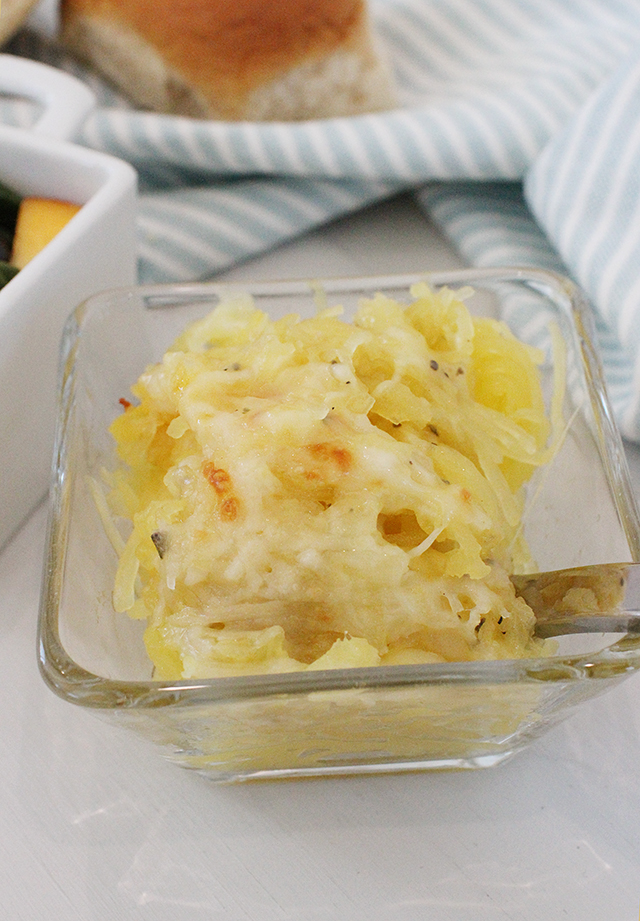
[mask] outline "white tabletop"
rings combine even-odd
[[[36,666],[35,633],[46,510],[43,505],[0,556],[0,630],[4,663],[0,673],[0,917],[9,921],[331,921],[556,921],[637,921],[640,904],[640,676],[631,678],[603,697],[584,706],[530,749],[506,764],[486,771],[361,777],[218,787],[165,761],[144,742],[55,697],[41,681]],[[408,199],[400,199],[336,224],[230,273],[234,279],[444,269],[461,264]],[[640,496],[640,452],[629,448],[633,482]]]

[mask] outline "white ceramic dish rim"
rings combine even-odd
[[[0,320],[10,312],[32,285],[35,278],[45,275],[60,263],[61,258],[73,247],[74,242],[82,237],[109,209],[112,202],[122,194],[122,190],[136,183],[136,172],[129,164],[105,154],[87,149],[68,142],[53,140],[43,135],[7,126],[0,126],[0,146],[10,147],[25,156],[36,153],[53,161],[65,164],[66,168],[77,166],[85,172],[94,171],[95,177],[94,191],[82,205],[81,209],[44,249],[33,258],[0,292]]]
[[[25,97],[38,103],[43,109],[30,129],[22,129],[34,134],[40,134],[52,139],[70,140],[96,104],[95,95],[86,85],[69,74],[45,64],[9,54],[0,54],[0,92],[5,95]]]
[[[2,438],[10,442],[4,455],[3,489],[0,499],[0,546],[6,542],[47,492],[55,423],[55,389],[59,338],[68,313],[85,298],[98,291],[136,282],[135,207],[137,173],[130,164],[108,155],[82,147],[66,139],[75,133],[95,104],[94,94],[76,78],[41,63],[6,54],[0,55],[0,92],[37,101],[41,107],[33,125],[27,128],[0,124],[0,179],[20,194],[72,200],[82,206],[77,214],[0,292],[0,405]]]
[[[136,173],[131,165],[112,156],[73,144],[69,140],[95,106],[95,96],[89,88],[72,76],[42,63],[0,53],[0,92],[27,97],[40,103],[42,110],[34,125],[29,130],[0,124],[0,145],[6,149],[18,151],[21,157],[37,154],[70,167],[77,166],[85,172],[94,170],[96,178],[92,192],[69,224],[0,291],[0,321],[7,318],[38,276],[44,275],[59,263],[65,252],[95,224],[121,194],[123,189],[136,183]],[[46,194],[47,180],[38,178],[36,190],[30,189],[30,194]],[[28,191],[18,188],[18,192]]]

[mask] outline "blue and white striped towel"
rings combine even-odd
[[[640,441],[640,247],[640,9],[639,0],[372,0],[373,13],[395,69],[402,105],[398,110],[354,118],[298,123],[234,124],[198,121],[138,112],[49,44],[26,33],[16,38],[8,50],[49,61],[84,77],[98,93],[100,106],[84,125],[79,141],[128,160],[139,169],[142,192],[139,223],[141,281],[176,281],[206,277],[318,225],[407,188],[415,189],[419,203],[474,265],[525,264],[551,267],[570,273],[587,292],[598,311],[604,363],[614,407],[626,436]]]

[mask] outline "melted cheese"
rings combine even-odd
[[[123,464],[111,476],[110,508],[133,523],[130,537],[121,553],[114,594],[115,608],[147,620],[146,643],[158,677],[171,679],[384,664],[529,656],[543,651],[532,635],[533,614],[514,592],[508,573],[533,566],[522,536],[523,484],[549,456],[550,428],[537,369],[542,357],[493,319],[473,319],[463,300],[470,292],[434,291],[420,284],[407,307],[381,294],[362,302],[353,323],[345,322],[336,308],[325,309],[312,318],[271,321],[247,297],[221,303],[211,314],[188,328],[158,364],[148,368],[133,387],[134,401],[111,426]]]

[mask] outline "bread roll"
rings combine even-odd
[[[157,111],[201,118],[231,120],[295,120],[350,115],[394,106],[391,75],[381,55],[369,18],[366,0],[62,0],[61,17],[63,43],[72,51],[99,69],[138,105]]]
[[[0,0],[0,45],[5,44],[22,25],[29,15],[38,0]]]

